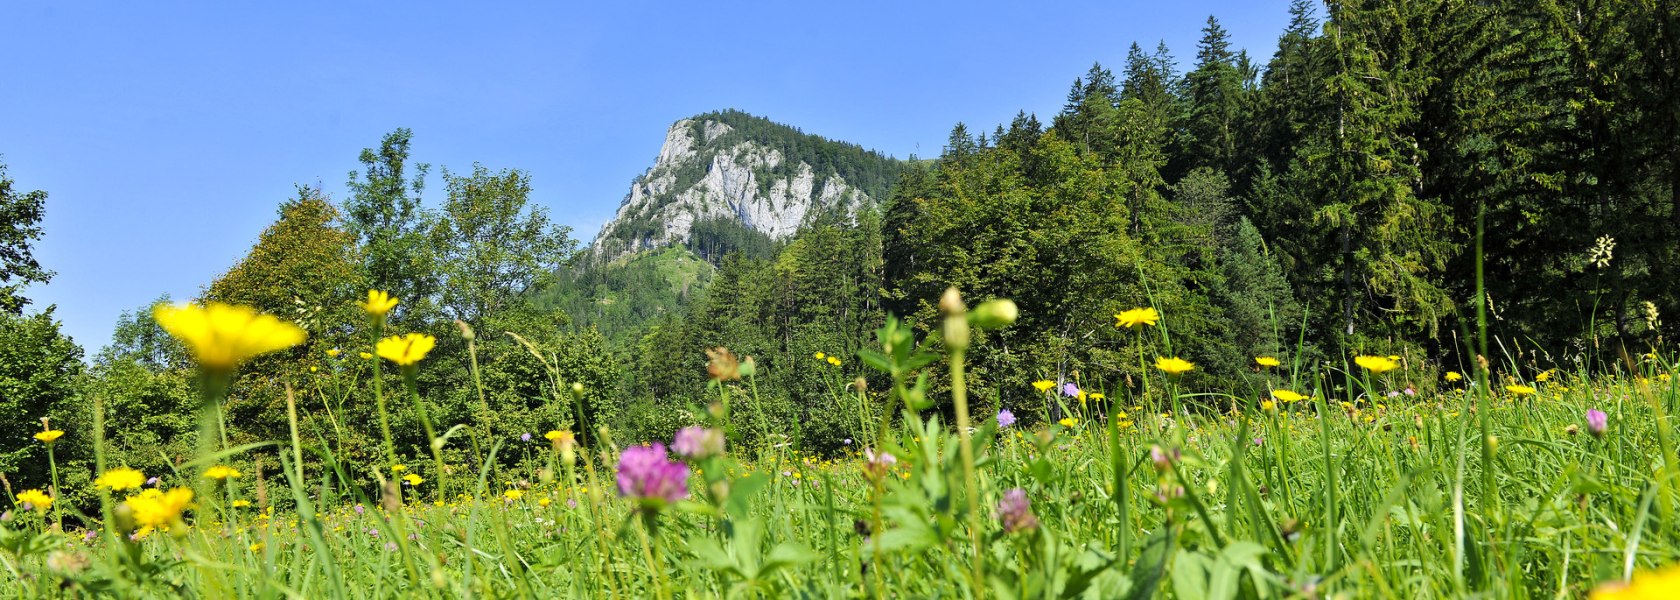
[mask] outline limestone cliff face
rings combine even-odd
[[[822,175],[812,164],[785,156],[773,140],[756,140],[721,120],[703,117],[677,121],[669,129],[654,165],[636,179],[613,220],[604,226],[591,247],[598,257],[606,260],[642,250],[680,245],[688,242],[696,222],[717,219],[731,220],[776,240],[791,235],[817,211],[836,208],[850,211],[877,201],[830,169]],[[805,136],[789,128],[781,128],[793,134]],[[875,160],[889,160],[871,153]]]

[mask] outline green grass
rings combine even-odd
[[[974,429],[961,436],[917,398],[927,384],[912,377],[918,368],[948,368],[934,356],[906,346],[908,332],[891,324],[881,332],[885,352],[864,352],[860,360],[892,375],[892,398],[908,398],[898,419],[884,419],[877,439],[857,442],[894,455],[896,464],[871,463],[859,454],[824,458],[776,446],[696,460],[688,500],[659,508],[617,497],[613,469],[619,454],[608,432],[602,444],[568,453],[540,438],[471,440],[482,456],[478,465],[456,465],[446,482],[427,481],[380,500],[372,465],[339,465],[325,445],[294,437],[275,443],[282,469],[232,490],[193,478],[215,455],[166,477],[165,485],[198,485],[198,504],[181,527],[133,532],[121,517],[70,514],[67,532],[52,527],[53,513],[14,509],[0,526],[0,583],[20,597],[554,597],[1053,597],[1062,598],[1579,597],[1600,583],[1670,563],[1680,552],[1671,417],[1680,398],[1671,364],[1647,356],[1627,375],[1548,375],[1534,395],[1497,391],[1484,396],[1448,385],[1422,396],[1380,393],[1403,384],[1363,372],[1276,372],[1272,381],[1350,382],[1352,389],[1320,388],[1313,398],[1264,410],[1256,393],[1164,395],[1177,386],[1163,376],[1150,384],[1153,395],[1108,389],[1114,404],[1081,402],[1046,393],[1046,404],[1066,404],[1078,424],[999,427],[992,415],[973,415]],[[1023,488],[1038,526],[1006,532],[995,510],[1004,493]],[[752,398],[748,381],[719,383],[718,423]],[[1583,417],[1591,407],[1610,414],[1608,430],[1594,436]],[[516,469],[492,469],[501,456],[523,456]],[[249,446],[220,452],[223,457],[259,450]],[[1173,405],[1201,407],[1172,417]]]

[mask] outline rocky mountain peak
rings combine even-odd
[[[854,145],[835,142],[734,110],[679,120],[669,128],[653,166],[634,180],[614,219],[604,227],[591,246],[597,258],[607,260],[643,250],[696,243],[696,230],[741,229],[776,240],[792,235],[812,217],[830,210],[849,213],[882,199],[898,169],[898,161]]]

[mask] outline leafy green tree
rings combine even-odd
[[[522,294],[530,292],[567,257],[575,245],[569,236],[569,228],[552,224],[545,208],[529,204],[530,175],[517,169],[494,172],[476,163],[468,175],[443,174],[448,194],[430,236],[433,251],[439,262],[441,308],[447,317],[477,324],[486,316],[523,302]]]
[[[54,306],[31,315],[0,313],[0,441],[0,472],[6,472],[16,490],[32,487],[46,488],[49,483],[49,470],[44,449],[32,436],[43,429],[42,417],[55,417],[61,422],[72,413],[77,392],[77,380],[83,370],[82,349],[61,332],[59,323],[54,317]],[[66,432],[66,440],[75,435],[86,435],[85,431]]]
[[[287,437],[283,387],[287,381],[300,382],[308,366],[322,366],[329,348],[365,347],[358,325],[365,321],[356,303],[366,287],[355,252],[354,237],[340,226],[338,210],[315,188],[299,187],[297,197],[280,204],[278,220],[263,231],[247,255],[207,287],[200,299],[250,306],[298,324],[309,333],[309,341],[297,348],[256,359],[243,368],[226,405],[230,427],[259,441]]]
[[[400,321],[404,315],[417,311],[423,314],[438,288],[435,257],[427,238],[433,219],[420,203],[429,164],[410,165],[410,145],[413,137],[410,129],[400,128],[383,137],[379,149],[364,148],[358,158],[363,165],[363,173],[350,172],[347,184],[351,195],[344,201],[345,229],[355,236],[362,250],[362,267],[370,287],[390,292],[402,301],[390,317]]]
[[[15,315],[21,314],[23,307],[31,301],[20,294],[23,287],[33,283],[46,283],[53,276],[52,272],[42,267],[34,257],[32,245],[42,234],[40,223],[43,217],[47,193],[39,190],[25,192],[14,188],[15,182],[7,176],[7,169],[5,163],[0,163],[0,310]]]

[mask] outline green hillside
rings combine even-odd
[[[610,340],[618,342],[647,323],[680,311],[687,301],[710,281],[715,268],[684,247],[672,247],[633,254],[601,265],[578,263],[562,269],[555,284],[545,287],[532,298],[533,304],[543,310],[559,310],[568,315],[579,325],[595,325]]]

